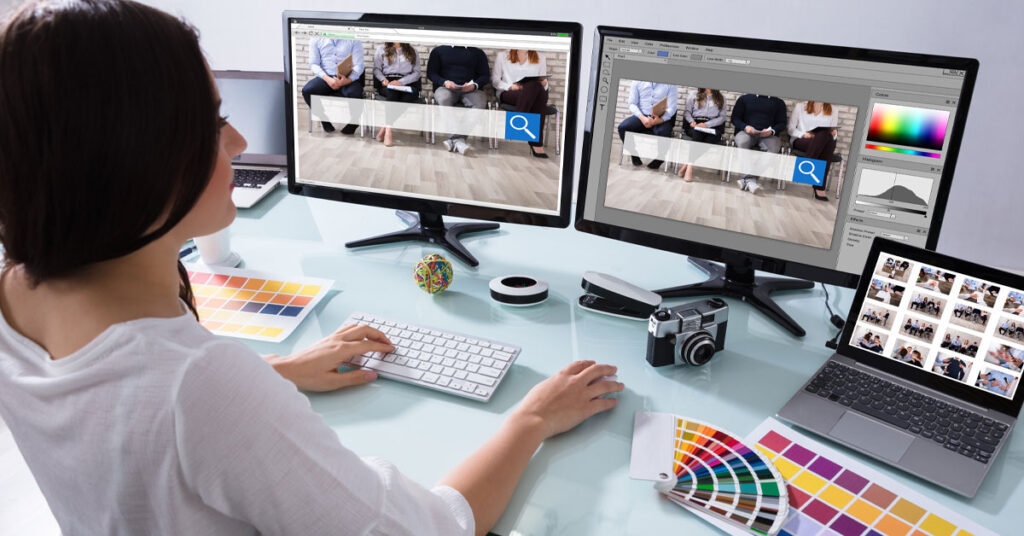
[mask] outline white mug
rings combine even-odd
[[[227,227],[215,233],[205,236],[195,237],[194,241],[197,247],[202,262],[208,266],[222,266],[233,267],[238,265],[241,259],[238,254],[231,251],[230,240],[230,227]]]

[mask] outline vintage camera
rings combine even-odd
[[[728,306],[720,297],[688,303],[673,307],[657,309],[649,318],[646,360],[654,367],[675,364],[687,364],[700,367],[710,361],[714,354],[724,348],[727,323]]]

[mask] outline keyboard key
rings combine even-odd
[[[468,375],[468,379],[476,383],[481,384],[488,386],[491,386],[495,384],[496,380],[492,378],[478,374],[470,373]]]
[[[365,363],[364,364],[365,367],[373,369],[377,371],[396,375],[406,377],[411,379],[418,380],[423,376],[423,371],[412,369],[391,363],[372,359]]]
[[[496,369],[488,367],[481,366],[478,373],[496,378],[500,375],[500,371]]]
[[[455,377],[458,379],[466,379],[468,374],[465,370],[457,370],[455,373]]]
[[[475,394],[485,397],[489,395],[490,391],[487,389],[483,387],[477,387],[476,391],[475,389]]]
[[[421,379],[421,380],[426,382],[433,383],[437,381],[440,377],[439,375],[431,372],[432,373],[425,373]]]

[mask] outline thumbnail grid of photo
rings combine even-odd
[[[980,279],[882,252],[874,271],[849,344],[1006,398],[1012,398],[1020,382],[1024,363],[1024,291],[1000,286]]]

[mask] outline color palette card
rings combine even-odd
[[[655,480],[655,488],[675,503],[717,524],[723,524],[745,534],[776,535],[787,520],[788,505],[785,484],[781,476],[760,453],[744,444],[734,436],[711,425],[684,417],[663,413],[638,412],[635,417],[630,469],[630,478]]]
[[[745,439],[772,462],[787,482],[789,501],[792,513],[779,534],[783,536],[978,536],[995,534],[936,502],[910,490],[882,474],[816,441],[789,428],[774,418],[768,418]],[[738,535],[749,533],[722,526],[729,532]]]
[[[195,297],[200,323],[214,334],[270,342],[280,342],[287,338],[333,286],[334,280],[303,277],[288,277],[245,269],[227,268],[213,268],[200,264],[185,264]]]

